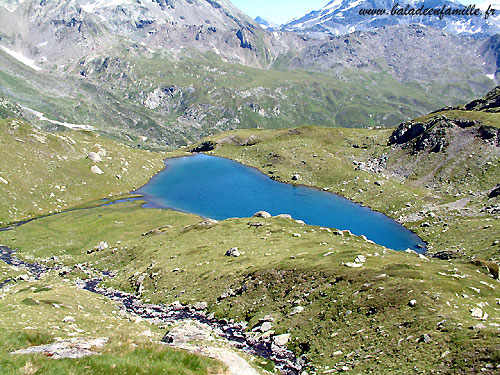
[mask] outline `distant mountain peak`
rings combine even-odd
[[[392,25],[417,23],[437,28],[458,35],[469,35],[477,37],[491,36],[500,32],[500,15],[487,17],[467,16],[445,16],[441,18],[434,16],[405,16],[391,15],[390,13],[397,2],[399,8],[404,8],[408,5],[413,8],[419,8],[423,5],[427,8],[441,8],[445,7],[454,9],[467,7],[456,0],[403,0],[396,1],[388,0],[332,0],[322,8],[295,19],[282,26],[282,30],[324,35],[342,35],[357,31],[366,31]],[[384,15],[360,15],[360,9],[381,9],[388,12]],[[492,2],[487,0],[476,6],[484,12]],[[500,9],[500,5],[493,4],[493,8]]]
[[[254,19],[255,23],[256,22],[261,26],[264,28],[269,29],[275,29],[279,27],[279,25],[268,20],[268,19],[259,16]]]

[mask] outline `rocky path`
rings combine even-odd
[[[269,338],[256,339],[245,332],[246,324],[237,322],[217,319],[211,314],[207,314],[202,310],[196,309],[192,306],[183,306],[177,303],[169,306],[160,304],[145,304],[135,295],[108,288],[102,288],[98,285],[106,278],[113,277],[111,272],[90,270],[94,273],[98,272],[100,276],[85,280],[77,281],[77,286],[88,291],[105,296],[121,304],[127,312],[156,324],[191,321],[196,322],[204,327],[217,337],[223,338],[224,342],[251,355],[265,358],[274,362],[276,366],[285,375],[296,375],[300,373],[301,369],[294,354],[282,346],[275,345]],[[190,339],[203,339],[203,333],[199,336],[200,332],[189,330],[174,337],[170,332],[162,341],[174,346],[210,356],[220,360],[226,364],[230,370],[230,374],[239,375],[253,375],[257,373],[247,362],[236,353],[222,348],[207,346],[198,346],[189,344]],[[0,259],[7,264],[27,268],[37,280],[50,269],[38,263],[28,263],[17,258],[13,250],[4,246],[0,246]]]
[[[223,348],[207,346],[185,345],[179,345],[178,348],[186,350],[193,353],[209,357],[218,360],[223,363],[228,367],[228,371],[223,375],[259,375],[259,373],[244,359],[236,353]]]

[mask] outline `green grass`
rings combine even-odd
[[[0,161],[0,175],[8,184],[0,182],[0,225],[67,209],[101,199],[125,194],[143,185],[155,173],[163,167],[162,154],[132,149],[90,132],[80,131],[51,134],[44,132],[21,120],[8,119],[0,121],[0,144],[2,148],[2,157]],[[98,152],[104,150],[101,162],[94,163],[86,157],[91,152]],[[95,164],[105,173],[99,175],[91,172],[91,167]]]
[[[352,127],[393,126],[400,122],[446,105],[451,105],[475,97],[470,86],[491,87],[489,80],[475,82],[464,74],[465,83],[415,82],[401,83],[386,73],[345,70],[340,78],[328,73],[280,69],[259,69],[222,61],[216,54],[190,51],[178,56],[168,52],[151,53],[116,49],[109,49],[107,69],[103,65],[104,57],[87,58],[84,64],[60,77],[50,73],[34,72],[0,51],[0,59],[4,68],[0,73],[0,80],[13,101],[43,113],[50,119],[94,126],[104,135],[134,146],[140,145],[153,149],[173,149],[198,140],[202,137],[235,128],[254,128],[277,129],[294,126],[311,125]],[[181,91],[172,97],[165,97],[157,108],[150,109],[145,106],[146,99],[155,89],[174,86]],[[61,127],[41,121],[31,115],[29,120],[48,129]],[[456,97],[451,96],[450,91],[461,93]],[[143,142],[139,136],[145,136],[149,139]]]
[[[213,374],[222,366],[215,361],[195,355],[154,344],[150,340],[160,341],[163,332],[155,326],[134,319],[119,312],[117,306],[107,299],[79,289],[65,282],[53,273],[41,281],[18,283],[2,294],[0,313],[2,317],[0,324],[0,373],[5,374],[158,374],[179,374],[192,375]],[[42,355],[11,355],[10,352],[27,347],[52,343],[58,338],[65,339],[73,337],[109,337],[109,342],[102,348],[94,348],[101,355],[77,359],[54,360]],[[73,317],[75,322],[67,321],[67,316]]]
[[[102,351],[100,355],[79,359],[65,359],[55,360],[46,358],[42,355],[33,355],[13,356],[9,354],[0,355],[0,369],[3,374],[58,374],[62,375],[71,374],[77,375],[96,374],[125,374],[129,375],[144,374],[154,375],[158,374],[173,375],[206,375],[215,374],[222,367],[214,361],[210,359],[160,346],[146,343],[135,344],[125,339],[125,343],[120,341],[110,343],[108,348]],[[31,341],[26,340],[25,345],[34,345]]]
[[[247,321],[252,329],[264,315],[273,314],[276,334],[291,332],[292,339],[289,345],[298,355],[306,354],[319,373],[341,362],[348,362],[356,371],[363,372],[372,369],[391,369],[395,372],[407,373],[417,366],[424,374],[436,369],[443,371],[460,371],[467,368],[480,369],[488,363],[498,364],[495,360],[474,354],[480,349],[495,354],[500,344],[495,324],[500,321],[495,281],[482,269],[469,263],[419,259],[416,255],[393,251],[365,242],[361,237],[342,237],[316,227],[300,225],[289,219],[230,219],[209,227],[198,225],[203,220],[195,216],[167,210],[142,209],[137,202],[66,213],[35,221],[0,235],[0,242],[17,248],[21,257],[43,259],[57,254],[57,261],[47,260],[50,264],[69,265],[86,261],[90,266],[114,270],[118,275],[106,284],[134,293],[138,277],[145,273],[143,298],[155,302],[169,303],[178,300],[186,304],[204,300],[217,316]],[[469,330],[479,322],[471,316],[470,309],[480,303],[489,315],[482,330]],[[366,255],[367,261],[362,269],[352,269],[342,264],[351,261],[359,254]],[[87,248],[106,239],[111,247],[101,252],[87,254]],[[236,245],[244,254],[236,259],[223,256],[227,249]],[[434,340],[428,344],[415,343],[425,332]],[[305,311],[292,317],[290,313],[297,304],[305,307]],[[260,221],[264,226],[256,228],[249,227],[247,222]],[[409,299],[417,299],[417,307],[408,306]],[[81,275],[70,273],[67,277],[74,279]],[[230,290],[228,298],[220,297]],[[436,323],[445,320],[444,327]],[[155,229],[150,235],[141,235]]]
[[[469,261],[475,258],[498,261],[499,219],[485,209],[499,201],[486,198],[487,190],[497,182],[499,159],[476,141],[447,161],[446,154],[412,153],[386,145],[392,129],[363,129],[308,127],[270,131],[253,129],[233,131],[208,138],[220,144],[213,154],[240,161],[284,182],[298,183],[328,190],[374,208],[403,223],[426,240],[433,251],[460,249],[466,257],[449,261],[422,258],[414,254],[389,250],[354,236],[342,236],[318,227],[306,226],[284,218],[253,218],[231,219],[210,226],[202,225],[202,217],[167,210],[143,209],[140,201],[91,208],[90,201],[110,195],[118,196],[146,180],[162,166],[161,157],[185,155],[190,146],[165,155],[132,150],[86,132],[66,133],[61,136],[42,133],[23,122],[5,121],[1,139],[6,151],[8,185],[3,184],[5,207],[30,205],[36,190],[24,188],[34,175],[43,185],[41,203],[56,184],[66,184],[67,205],[87,204],[89,208],[42,218],[0,234],[0,243],[17,249],[19,257],[73,270],[62,278],[53,272],[38,282],[19,282],[1,297],[0,310],[5,337],[25,331],[25,326],[36,326],[35,340],[44,340],[74,332],[74,328],[61,323],[65,315],[73,314],[81,334],[92,336],[109,335],[110,328],[127,333],[127,340],[114,336],[102,356],[68,363],[97,373],[115,363],[121,374],[141,368],[154,374],[165,353],[138,337],[150,328],[153,341],[164,333],[157,327],[131,322],[119,315],[111,302],[71,287],[74,280],[88,277],[74,266],[83,263],[93,268],[114,270],[117,276],[105,282],[109,286],[135,293],[139,276],[144,275],[142,299],[155,303],[207,301],[210,312],[222,318],[248,322],[250,331],[264,315],[272,314],[275,334],[291,333],[289,348],[311,360],[311,372],[320,374],[346,365],[356,372],[419,373],[463,373],[500,365],[498,285],[486,268]],[[84,175],[91,165],[85,157],[98,143],[106,149],[110,158],[98,165],[113,172],[100,176]],[[30,365],[50,373],[48,366],[62,366],[56,371],[68,371],[65,362],[55,365],[47,359],[34,358]],[[387,164],[380,173],[361,166],[386,154]],[[0,362],[16,373],[28,363],[16,358]],[[135,177],[112,179],[124,166],[124,158]],[[361,269],[344,266],[362,254],[368,259]],[[490,316],[482,321],[471,316],[471,308],[479,307]],[[238,247],[242,255],[234,259],[223,255],[230,247]],[[87,253],[101,241],[108,241],[109,249]],[[253,134],[258,140],[254,146],[238,145]],[[18,270],[3,266],[4,277],[17,275]],[[73,170],[83,180],[88,184],[75,187]],[[409,168],[406,179],[395,173],[398,167]],[[296,305],[304,306],[304,312],[290,315]],[[425,333],[433,339],[428,343],[418,342]],[[290,181],[295,172],[301,176],[298,182]],[[262,222],[260,228],[247,225],[253,222]],[[407,303],[414,298],[418,302],[413,308]],[[134,349],[127,344],[128,340],[140,346]],[[151,368],[141,357],[150,357]],[[68,136],[76,142],[68,145]],[[26,147],[15,147],[19,141]]]

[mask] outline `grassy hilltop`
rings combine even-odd
[[[115,142],[89,131],[80,131],[53,133],[44,132],[24,121],[15,119],[0,120],[0,143],[1,147],[0,174],[0,226],[16,221],[67,209],[99,199],[125,194],[137,187],[142,186],[149,178],[163,167],[163,155],[146,151],[137,150]],[[88,158],[89,153],[97,153],[99,162],[95,162]],[[103,174],[91,172],[93,166],[98,167]]]
[[[358,373],[496,373],[500,364],[500,313],[496,273],[499,254],[499,197],[493,194],[500,171],[496,114],[478,106],[472,108],[450,109],[400,125],[399,129],[340,129],[308,127],[270,131],[253,129],[234,131],[207,138],[201,143],[214,150],[208,151],[255,167],[277,180],[313,186],[335,192],[387,214],[419,234],[429,245],[429,256],[392,251],[355,236],[278,217],[231,219],[212,224],[197,216],[166,210],[143,209],[139,201],[68,212],[40,219],[7,232],[0,232],[0,243],[17,249],[19,257],[71,269],[65,278],[72,281],[87,277],[76,264],[115,271],[116,275],[105,284],[132,293],[140,292],[144,301],[191,304],[204,300],[215,316],[248,322],[249,331],[259,326],[261,317],[273,315],[272,330],[267,335],[291,334],[287,346],[308,363],[308,373],[320,374],[348,370]],[[144,181],[159,168],[162,155],[127,149],[99,138],[99,143],[110,152],[121,152],[137,162],[133,170],[143,172],[136,180],[121,178],[103,184],[79,201],[80,189],[68,190],[68,202],[82,203],[122,192]],[[0,306],[17,305],[24,300],[39,300],[34,282],[21,280],[3,296]],[[90,133],[71,134],[80,152],[76,162],[86,171],[92,165],[86,157],[96,142]],[[10,317],[2,322],[5,335],[20,333],[34,314],[29,310],[22,318],[5,308]],[[39,282],[42,286],[73,294],[71,285],[52,272]],[[41,334],[64,336],[68,333],[43,320],[36,323]],[[1,364],[11,369],[23,367],[27,360],[16,356],[16,362],[5,359]],[[50,181],[63,181],[68,172],[61,164]],[[22,172],[23,162],[21,158],[11,158],[10,167]],[[237,246],[243,255],[235,258],[225,256],[226,250]],[[81,313],[72,303],[60,301],[79,320]],[[362,255],[366,260],[360,268],[345,266]],[[28,140],[35,136],[53,137],[26,127]],[[187,155],[194,145],[166,155]],[[101,251],[90,251],[105,240],[110,247]],[[84,328],[86,335],[99,335],[100,323],[93,330]],[[154,336],[165,332],[165,328],[150,326]],[[16,201],[31,195],[20,188]],[[103,324],[109,317],[106,308],[101,309]],[[44,303],[28,309],[49,309]],[[35,357],[41,367],[49,360]],[[141,162],[147,161],[148,170],[142,171]],[[99,303],[114,305],[95,296]],[[292,181],[293,174],[299,174],[299,181]],[[114,335],[127,329],[112,329]],[[23,150],[11,148],[13,155]],[[8,183],[6,192],[16,186]],[[119,349],[108,349],[121,356]],[[4,345],[3,354],[12,347]],[[457,117],[458,110],[467,113]]]

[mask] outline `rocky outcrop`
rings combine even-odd
[[[408,142],[413,139],[422,134],[427,128],[425,124],[418,122],[409,121],[401,124],[398,127],[391,135],[389,139],[389,145],[396,144],[402,144]]]
[[[240,46],[241,48],[245,48],[251,50],[255,49],[254,48],[252,44],[250,39],[252,34],[251,30],[247,28],[240,28],[236,33],[236,35],[240,42]]]
[[[412,147],[416,152],[426,150],[432,152],[439,152],[444,150],[449,143],[448,136],[449,129],[459,125],[443,116],[436,116],[425,122],[415,122],[411,121],[400,124],[398,128],[392,133],[389,139],[389,145],[398,144],[406,145],[408,147]]]
[[[463,257],[464,255],[463,251],[459,250],[443,250],[436,252],[432,253],[428,252],[426,255],[430,257],[439,259],[443,260],[447,260],[459,258]]]
[[[252,146],[258,143],[258,139],[256,135],[251,135],[247,138],[242,138],[236,135],[232,135],[221,139],[216,143],[223,144],[230,144],[240,146]]]
[[[195,92],[195,88],[193,86],[185,87],[181,87],[173,85],[154,88],[154,90],[148,93],[140,92],[138,100],[146,107],[153,110],[158,109],[166,113],[174,113],[174,112],[188,107],[193,101],[193,96]]]
[[[444,151],[450,143],[450,139],[457,129],[467,129],[473,136],[498,146],[500,146],[500,129],[489,126],[481,125],[480,121],[467,119],[452,119],[445,116],[447,115],[436,115],[424,122],[418,121],[410,121],[402,123],[398,127],[391,135],[388,142],[389,145],[401,145],[405,148],[410,148],[415,152],[423,151],[436,152]]]
[[[500,184],[499,184],[489,193],[488,197],[490,198],[494,198],[500,196]]]
[[[465,105],[463,109],[474,111],[499,112],[500,112],[500,86],[497,86],[492,90],[487,93],[484,97],[477,99]]]
[[[213,141],[204,141],[189,151],[192,153],[203,152],[205,152],[210,151],[215,149],[217,145],[217,143]]]
[[[500,146],[500,128],[496,128],[488,126],[480,126],[478,129],[478,136],[482,139],[490,142],[497,145],[498,146]]]
[[[104,337],[98,338],[72,338],[70,339],[57,341],[51,344],[41,345],[15,351],[10,354],[42,354],[47,357],[54,359],[61,359],[68,358],[73,359],[80,358],[92,355],[97,355],[100,353],[90,350],[94,348],[101,348],[108,342],[108,338]]]

